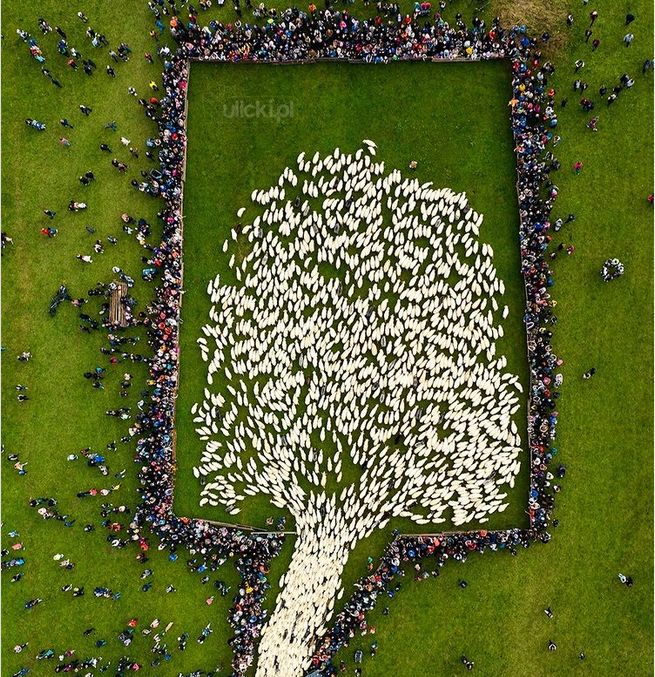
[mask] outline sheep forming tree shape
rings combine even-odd
[[[506,371],[506,358],[496,355],[495,342],[503,328],[494,322],[503,285],[494,272],[491,247],[477,240],[482,217],[468,206],[466,196],[403,177],[398,169],[386,174],[373,142],[366,140],[353,156],[336,150],[326,157],[299,155],[296,169],[285,168],[276,186],[251,194],[260,214],[224,243],[224,252],[247,245],[239,261],[233,253],[229,264],[239,284],[227,284],[218,276],[207,286],[213,305],[199,345],[209,368],[204,401],[193,408],[198,433],[207,445],[195,474],[207,476],[201,504],[222,505],[234,515],[245,496],[263,493],[294,517],[297,534],[295,550],[272,616],[262,632],[257,675],[295,677],[307,669],[316,639],[324,633],[336,599],[341,596],[340,579],[349,554],[358,541],[396,517],[408,517],[420,524],[442,523],[447,509],[455,525],[485,520],[488,514],[505,509],[503,486],[512,486],[519,469],[520,439],[512,416],[518,408],[519,379]]]

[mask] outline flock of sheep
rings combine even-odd
[[[519,406],[520,383],[506,368],[506,359],[496,354],[496,340],[504,334],[497,320],[508,312],[497,304],[505,289],[494,271],[492,247],[477,240],[483,217],[473,211],[464,195],[407,177],[376,160],[376,145],[367,139],[354,154],[300,155],[294,168],[286,167],[275,186],[251,194],[256,216],[243,221],[245,207],[236,212],[240,222],[222,248],[230,256],[230,276],[218,276],[207,285],[213,308],[198,344],[209,369],[204,399],[191,410],[205,450],[194,474],[206,477],[201,504],[222,505],[233,515],[247,496],[263,493],[294,517],[298,538],[292,562],[261,643],[258,675],[300,675],[307,666],[315,640],[324,631],[340,587],[340,576],[349,553],[357,542],[395,517],[409,517],[420,524],[481,522],[506,507],[504,488],[512,486],[520,466],[521,441],[513,417]]]

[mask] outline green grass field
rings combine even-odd
[[[511,93],[508,64],[499,62],[480,64],[395,64],[386,69],[355,65],[265,66],[261,69],[196,63],[192,65],[190,80],[187,171],[185,194],[185,293],[182,314],[180,387],[177,412],[178,466],[176,509],[180,514],[196,514],[210,519],[234,521],[223,509],[199,506],[200,486],[190,469],[199,463],[204,444],[196,433],[190,406],[201,400],[208,370],[196,345],[203,324],[209,321],[210,299],[206,292],[207,282],[220,271],[223,277],[230,274],[221,246],[234,224],[237,207],[249,204],[251,190],[274,183],[279,172],[305,150],[308,156],[337,147],[353,153],[367,136],[378,143],[378,157],[386,162],[387,172],[396,167],[406,170],[411,159],[418,160],[417,179],[467,192],[473,207],[486,216],[480,237],[493,245],[500,277],[507,282],[506,302],[513,312],[504,324],[506,332],[498,346],[499,353],[508,355],[508,369],[518,375],[527,393],[526,341],[522,321],[524,297],[519,268],[514,156],[505,105]],[[524,464],[523,471],[509,497],[510,509],[491,518],[491,527],[525,526],[528,465]],[[293,113],[288,118],[233,116],[235,102],[272,101]],[[265,495],[246,501],[237,521],[263,527],[271,508]],[[486,103],[468,125],[454,111],[471,110],[477,101]],[[517,426],[525,433],[525,401],[516,416]],[[409,533],[422,529],[408,520],[394,525]],[[427,530],[438,531],[454,527],[447,523]],[[398,83],[413,81],[412,88],[398,87]],[[496,176],[494,182],[480,181],[480,177]]]
[[[94,391],[81,373],[106,362],[100,334],[81,334],[75,308],[63,305],[54,319],[46,313],[50,299],[62,281],[79,297],[97,281],[111,279],[113,264],[140,278],[142,249],[120,229],[122,211],[154,221],[159,204],[134,191],[109,163],[114,155],[129,164],[129,179],[148,167],[143,140],[156,132],[126,88],[134,85],[142,97],[160,68],[143,61],[142,52],[153,49],[147,3],[117,4],[93,0],[77,8],[49,0],[36,4],[8,0],[3,6],[2,75],[3,152],[2,165],[3,228],[16,242],[2,254],[3,387],[2,544],[24,543],[24,579],[10,584],[14,569],[2,573],[2,674],[10,675],[26,664],[34,675],[52,674],[53,663],[33,659],[39,650],[75,648],[77,658],[100,654],[113,662],[126,653],[145,664],[145,674],[170,675],[229,664],[227,611],[232,595],[206,606],[204,600],[216,590],[186,571],[183,553],[175,563],[153,547],[147,565],[136,562],[136,547],[110,548],[99,512],[102,501],[136,505],[136,471],[131,443],[108,453],[109,478],[65,456],[87,446],[100,450],[127,430],[104,410],[138,402],[146,373],[130,364],[108,368],[104,391]],[[445,567],[439,579],[417,584],[408,576],[385,617],[378,608],[369,619],[377,628],[378,656],[363,663],[366,676],[458,674],[463,651],[476,662],[476,671],[486,675],[652,675],[653,522],[652,407],[652,211],[645,199],[652,190],[652,75],[640,75],[642,60],[652,56],[652,6],[640,0],[631,4],[597,0],[599,48],[593,55],[583,36],[590,7],[572,1],[550,28],[562,46],[551,56],[557,68],[553,84],[571,101],[560,114],[556,216],[574,212],[578,218],[554,240],[576,245],[575,255],[554,261],[558,322],[554,346],[565,361],[557,457],[569,467],[554,515],[561,521],[550,543],[518,554],[489,554]],[[197,515],[198,486],[188,471],[197,460],[200,448],[186,414],[206,374],[194,342],[207,313],[206,282],[223,265],[216,244],[253,187],[266,183],[302,149],[355,145],[363,138],[375,139],[388,164],[402,168],[416,158],[420,178],[467,192],[474,207],[486,216],[482,233],[494,246],[499,272],[518,301],[515,195],[508,118],[509,85],[503,65],[410,65],[382,67],[236,68],[194,65],[191,76],[185,243],[186,268],[179,433],[178,511]],[[610,110],[599,104],[599,133],[590,133],[571,89],[575,58],[587,61],[582,74],[593,94],[628,71],[637,82]],[[139,634],[127,650],[116,637],[136,615],[141,629],[155,617],[174,622],[168,645],[185,630],[191,634],[188,649],[157,669],[150,667],[152,640]],[[224,118],[221,101],[226,97],[275,96],[298,104],[293,117],[280,122]],[[41,37],[35,20],[40,16],[65,28],[71,43],[100,66],[93,78],[67,71],[53,35]],[[75,13],[80,8],[114,46],[123,39],[133,48],[133,59],[118,66],[115,81],[101,72],[109,59],[105,50],[93,50]],[[26,505],[31,497],[57,495],[60,509],[77,520],[72,528],[42,520]],[[44,77],[15,32],[19,26],[37,37],[52,72],[65,86],[57,90]],[[511,297],[506,353],[524,375],[520,316]],[[350,581],[363,573],[366,555],[377,555],[388,535],[381,533],[359,547],[345,578]],[[625,277],[603,285],[597,272],[604,259],[617,255],[626,265]],[[120,241],[86,267],[74,259],[77,253],[91,253],[94,240],[114,234]],[[120,490],[107,498],[76,499],[77,491],[117,484],[114,473],[126,468]],[[57,210],[58,237],[50,241],[39,234],[46,208]],[[622,46],[623,22],[627,10],[635,12],[633,47]],[[123,592],[119,601],[92,598],[96,584]],[[129,400],[119,398],[119,382],[125,370],[134,374]],[[86,596],[75,600],[58,589],[66,583],[86,586]],[[27,463],[27,475],[19,476],[5,456],[14,452]],[[283,572],[293,546],[291,539],[274,565],[274,577]],[[153,588],[144,594],[139,576],[146,566],[154,569]],[[474,3],[457,2],[445,14],[471,16]],[[72,197],[90,204],[86,213],[70,214],[65,207]],[[143,152],[136,162],[118,140],[123,134]],[[153,292],[139,280],[134,291],[142,308]],[[98,178],[93,186],[82,188],[76,178],[90,168]],[[77,564],[69,573],[51,559],[62,552]],[[202,647],[194,639],[210,620],[215,632]],[[636,586],[628,590],[617,582],[617,571],[632,574]],[[28,116],[48,123],[42,134],[23,125]],[[27,384],[30,401],[18,404],[14,385]],[[213,576],[237,585],[232,566]],[[515,495],[503,517],[521,518]],[[39,595],[45,604],[26,612],[24,602]],[[593,365],[599,369],[592,381],[581,381],[580,374]],[[488,17],[506,9],[507,2],[489,3]],[[343,657],[371,643],[368,637],[352,644]],[[24,349],[35,356],[26,366],[15,360]],[[563,18],[568,10],[577,18],[569,32]],[[77,110],[80,102],[94,108],[88,119]],[[64,130],[57,121],[68,116],[76,129]],[[577,159],[586,165],[579,177],[570,168]],[[119,123],[116,134],[102,128],[112,118]],[[12,646],[28,641],[28,649],[15,656]],[[100,142],[110,143],[112,156],[97,150]],[[96,314],[100,304],[91,300],[84,312]],[[550,638],[559,644],[556,653],[545,650]],[[63,133],[72,141],[69,149],[58,144]],[[456,586],[460,576],[470,581],[465,591]],[[542,612],[550,604],[556,616],[549,620]],[[83,637],[83,629],[96,626],[95,636]],[[109,641],[101,650],[93,645],[98,637]],[[253,520],[266,509],[255,505]],[[178,592],[163,594],[171,582]]]

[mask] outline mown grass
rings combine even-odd
[[[558,323],[554,346],[566,360],[558,444],[560,457],[569,469],[555,514],[562,521],[548,547],[534,547],[514,557],[490,554],[444,568],[438,580],[416,584],[407,579],[385,617],[376,611],[371,620],[377,628],[378,656],[364,664],[365,675],[414,675],[457,674],[462,651],[476,661],[476,669],[486,675],[652,675],[652,233],[652,211],[644,199],[652,189],[652,76],[640,77],[641,62],[651,54],[652,7],[645,2],[623,3],[597,0],[600,16],[593,29],[602,44],[594,56],[583,35],[591,5],[567,3],[550,31],[563,42],[554,59],[558,71],[553,81],[571,101],[560,114],[560,159],[558,215],[575,211],[578,220],[555,240],[575,243],[576,254],[555,261]],[[119,65],[115,82],[99,71],[93,78],[65,72],[65,61],[55,53],[54,36],[38,39],[64,88],[56,91],[41,74],[14,30],[20,26],[38,36],[37,17],[41,15],[68,31],[71,42],[103,68],[109,57],[90,48],[73,8],[51,1],[37,3],[4,3],[2,105],[4,140],[2,168],[3,227],[16,242],[3,256],[3,441],[7,450],[30,462],[22,478],[2,459],[3,548],[8,546],[7,530],[17,529],[25,546],[25,579],[12,585],[3,571],[2,674],[11,674],[22,665],[32,666],[32,675],[51,674],[53,666],[33,661],[38,649],[75,647],[78,657],[101,653],[114,661],[125,652],[116,637],[129,618],[173,620],[172,636],[187,630],[192,635],[188,650],[157,670],[150,668],[149,640],[139,636],[128,652],[147,665],[146,673],[167,675],[228,663],[227,599],[204,606],[210,590],[184,569],[184,554],[175,564],[151,549],[155,586],[142,594],[135,548],[117,550],[108,546],[98,515],[100,499],[76,499],[77,490],[115,483],[80,464],[67,464],[65,456],[89,445],[99,449],[126,430],[102,412],[125,402],[117,395],[122,366],[108,374],[106,391],[96,393],[82,377],[82,371],[102,362],[100,337],[80,335],[72,307],[62,307],[54,320],[47,315],[48,301],[62,280],[79,296],[118,264],[138,278],[141,250],[119,230],[122,210],[154,220],[158,205],[132,190],[96,148],[108,140],[135,177],[146,162],[131,160],[116,138],[123,133],[143,150],[143,140],[155,132],[126,90],[133,84],[142,96],[159,69],[141,60],[142,51],[155,48],[146,34],[151,22],[145,3],[120,4],[89,0],[83,8],[95,28],[105,32],[113,46],[125,39],[135,52],[131,62]],[[601,83],[611,86],[622,72],[630,72],[638,81],[609,111],[600,105],[599,134],[589,133],[570,90],[576,58],[587,61],[583,74],[594,94]],[[30,496],[54,494],[77,521],[72,529],[39,519],[26,505]],[[122,446],[109,460],[111,471],[129,470],[113,503],[136,504],[136,468],[131,464],[132,446]],[[73,256],[90,251],[94,238],[85,234],[84,223],[94,224],[99,236],[118,235],[121,243],[86,269]],[[463,150],[449,145],[452,128],[445,127],[442,142],[443,184],[455,187]],[[626,263],[626,276],[609,286],[601,283],[597,272],[604,258],[617,255]],[[243,150],[251,149],[253,176],[259,181],[279,167],[255,168],[257,154],[266,154],[267,143],[243,136]],[[46,206],[57,210],[58,239],[46,242],[38,233]],[[466,110],[452,109],[446,123],[467,125],[481,117],[477,99]],[[629,9],[636,13],[634,46],[622,47],[624,13]],[[102,584],[124,593],[118,602],[93,599],[91,589]],[[68,199],[85,195],[89,213],[72,215],[65,210]],[[88,587],[85,597],[73,600],[57,589],[66,582]],[[491,122],[483,146],[497,144],[507,128]],[[61,551],[78,563],[74,571],[64,572],[51,557]],[[46,120],[49,129],[41,135],[23,126],[26,116]],[[216,631],[202,648],[193,639],[210,619]],[[99,180],[86,190],[79,186],[76,176],[92,168]],[[398,130],[393,130],[388,158],[404,167],[403,149],[393,147]],[[12,386],[26,382],[31,401],[19,406]],[[414,144],[420,169],[429,167],[431,149]],[[129,402],[134,407],[145,373],[132,368],[135,383]],[[324,119],[315,120],[316,147],[333,145],[323,137]],[[628,591],[616,581],[617,571],[632,574],[636,585]],[[446,11],[471,15],[474,3],[457,2]],[[14,357],[25,348],[34,352],[33,362],[21,366]],[[580,381],[580,373],[595,364],[599,371],[591,382]],[[144,305],[152,292],[139,282],[134,293]],[[47,601],[28,613],[24,601],[39,595]],[[293,547],[290,540],[274,571],[281,573]],[[77,127],[66,134],[56,123],[64,115]],[[118,120],[118,135],[102,131],[104,121]],[[95,109],[88,120],[79,114],[77,104],[86,103]],[[576,178],[569,167],[580,158],[586,166]],[[17,656],[11,647],[29,639],[29,649]],[[487,5],[488,18],[503,10],[499,1]],[[73,141],[70,150],[57,145],[62,132]],[[565,27],[566,10],[577,17],[572,31]],[[86,522],[94,522],[98,530],[86,535],[81,529]],[[82,630],[94,624],[97,635],[83,639]],[[98,636],[110,642],[99,651],[92,644]],[[551,604],[556,617],[549,621],[541,610]],[[458,576],[470,581],[465,591],[455,586]],[[167,583],[176,584],[177,594],[162,594]],[[494,172],[475,181],[480,184],[496,181]],[[376,552],[380,543],[370,543],[360,555]],[[545,650],[550,637],[558,643],[558,652]],[[205,180],[211,197],[221,185]],[[493,210],[481,208],[489,228]],[[409,98],[416,83],[402,82]],[[434,92],[415,93],[417,100],[431,98]],[[234,582],[228,567],[217,575]],[[588,655],[584,663],[576,657],[581,649]],[[368,120],[364,105],[355,113]]]
[[[325,153],[338,146],[345,152],[354,152],[366,137],[374,139],[388,172],[396,166],[406,172],[411,159],[418,161],[417,179],[466,192],[473,207],[486,217],[480,237],[494,246],[500,278],[506,281],[506,300],[512,312],[503,325],[506,332],[497,349],[508,356],[508,368],[518,375],[527,393],[526,347],[522,321],[524,297],[518,266],[515,172],[510,132],[505,109],[510,89],[508,63],[477,64],[398,64],[384,68],[349,65],[234,67],[212,64],[193,64],[190,80],[187,174],[185,201],[185,293],[182,316],[180,388],[177,413],[179,470],[176,491],[176,509],[185,514],[194,512],[210,519],[233,521],[223,509],[209,506],[199,509],[200,485],[190,470],[199,463],[204,444],[195,432],[191,407],[202,400],[208,370],[195,343],[209,319],[210,300],[205,288],[218,272],[229,281],[232,276],[227,265],[230,254],[222,254],[222,245],[236,221],[236,209],[249,204],[253,189],[273,185],[284,167],[293,164],[300,151]],[[489,520],[492,526],[525,525],[527,466],[524,462],[522,474],[508,497],[509,509]],[[289,118],[232,116],[234,102],[256,103],[264,101],[289,108]],[[266,496],[245,501],[236,521],[261,527],[272,510]],[[425,528],[406,520],[392,525],[408,532],[453,529],[452,522]],[[480,99],[487,102],[468,125],[455,111],[471,110]],[[515,418],[525,442],[525,401]],[[479,180],[495,174],[493,183]],[[401,85],[412,81],[412,88]]]

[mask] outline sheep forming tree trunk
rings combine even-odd
[[[332,613],[333,606],[341,585],[341,576],[350,551],[350,534],[345,530],[336,533],[322,520],[316,529],[304,527],[298,531],[290,566],[283,579],[283,587],[278,596],[273,614],[262,632],[259,648],[259,657],[256,673],[257,677],[302,677],[309,665],[317,641],[325,632]]]

